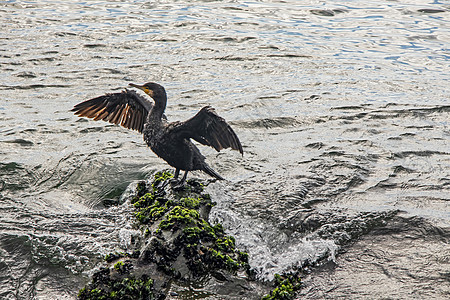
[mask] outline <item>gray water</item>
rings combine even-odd
[[[104,200],[118,200],[128,185],[168,166],[148,149],[139,134],[107,123],[77,118],[68,111],[77,103],[108,92],[118,92],[130,83],[158,82],[166,87],[169,99],[167,114],[170,120],[185,120],[209,103],[232,125],[243,143],[245,154],[202,148],[211,166],[229,180],[208,186],[218,205],[212,211],[211,222],[222,222],[229,233],[235,235],[239,247],[250,252],[250,261],[260,279],[269,281],[274,274],[308,266],[312,272],[304,277],[304,286],[299,295],[302,299],[344,298],[361,299],[447,299],[450,294],[450,192],[450,126],[450,2],[443,1],[186,1],[0,1],[0,125],[0,299],[73,299],[105,253],[131,248],[134,232],[128,204],[104,208]],[[189,175],[206,179],[201,173]]]

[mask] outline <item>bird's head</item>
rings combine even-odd
[[[143,85],[139,85],[131,83],[128,85],[139,89],[140,89],[146,93],[148,95],[155,100],[164,98],[165,100],[166,95],[165,88],[160,85],[156,83],[150,82],[148,82]]]

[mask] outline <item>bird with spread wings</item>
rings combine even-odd
[[[167,103],[167,97],[164,87],[156,83],[149,82],[143,85],[129,84],[133,87],[140,89],[153,99],[153,102],[132,90],[127,89],[119,93],[111,93],[82,102],[74,106],[72,110],[76,115],[117,124],[129,129],[135,130],[143,134],[145,141],[155,154],[166,161],[170,165],[176,169],[174,177],[178,185],[183,185],[189,171],[200,170],[217,179],[221,180],[225,179],[215,171],[206,163],[205,158],[191,140],[192,139],[204,145],[212,147],[218,151],[227,148],[237,150],[243,155],[243,148],[236,134],[227,122],[221,117],[216,112],[211,106],[205,106],[193,117],[183,122],[168,122],[164,114]],[[181,181],[177,181],[181,169],[185,172]]]

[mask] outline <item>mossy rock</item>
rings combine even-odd
[[[142,181],[137,184],[135,196],[129,199],[134,208],[135,227],[142,232],[140,246],[130,253],[118,252],[105,255],[105,266],[95,273],[91,282],[79,292],[78,299],[164,299],[171,284],[175,282],[186,282],[181,285],[191,282],[202,282],[207,278],[219,278],[215,284],[225,284],[229,290],[243,289],[239,295],[255,291],[254,286],[250,288],[240,288],[253,281],[247,253],[236,249],[235,238],[226,234],[221,224],[212,225],[208,221],[209,212],[214,205],[209,195],[204,193],[204,182],[197,180],[188,180],[183,189],[173,189],[168,181],[173,175],[169,172],[157,172],[151,181]],[[262,288],[258,287],[259,295],[263,295]]]
[[[261,298],[263,300],[290,300],[295,298],[295,292],[299,290],[301,286],[301,280],[299,274],[295,273],[296,274],[290,274],[284,275],[274,274],[274,282],[275,288],[267,295]]]
[[[139,279],[132,276],[114,279],[110,275],[110,270],[107,268],[102,268],[94,277],[93,282],[79,291],[78,295],[78,299],[83,300],[109,300],[142,299],[157,299],[153,289],[153,280],[145,275],[142,275]]]
[[[223,228],[219,223],[213,226],[206,219],[210,209],[214,205],[209,195],[203,194],[204,185],[196,180],[189,180],[183,190],[164,189],[164,185],[162,179],[166,180],[173,177],[169,174],[158,172],[149,191],[139,198],[134,198],[132,202],[136,210],[135,215],[140,229],[147,234],[159,239],[162,246],[168,239],[173,238],[173,244],[167,249],[151,247],[147,250],[154,253],[147,253],[143,255],[161,261],[161,257],[166,264],[163,269],[173,269],[171,263],[177,260],[179,255],[184,255],[187,265],[193,276],[201,276],[213,269],[223,269],[234,273],[240,269],[249,271],[248,257],[235,249],[235,238],[225,235]]]

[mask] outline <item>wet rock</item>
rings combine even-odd
[[[204,193],[204,182],[190,179],[183,188],[173,189],[169,181],[173,175],[167,172],[158,172],[151,181],[142,181],[137,184],[135,194],[130,201],[134,208],[135,225],[142,233],[142,238],[134,253],[111,253],[105,257],[105,265],[95,272],[91,282],[79,292],[78,299],[163,299],[174,296],[194,298],[206,295],[219,298],[225,296],[229,299],[259,299],[269,292],[270,287],[254,279],[248,260],[248,254],[236,249],[234,237],[226,235],[221,224],[212,225],[207,220],[213,203],[208,195]],[[196,294],[192,294],[194,289]]]
[[[280,275],[276,274],[271,282],[256,281],[254,272],[249,264],[249,254],[237,249],[234,237],[227,235],[221,224],[212,224],[208,222],[210,210],[214,205],[209,195],[204,192],[206,181],[190,180],[182,187],[172,187],[171,180],[173,176],[170,172],[157,172],[152,180],[138,182],[127,204],[134,207],[135,228],[133,232],[138,233],[130,247],[135,250],[128,253],[111,253],[106,256],[104,265],[94,274],[91,282],[79,292],[79,299],[198,299],[202,298],[217,299],[294,299],[301,286],[300,275],[305,276],[309,269],[329,260],[334,255],[324,251],[322,256],[313,261],[306,260],[301,266],[290,268],[290,273]],[[311,236],[334,241],[339,245],[345,245],[370,231],[383,225],[398,212],[364,213],[350,217],[344,214],[321,214],[305,208],[288,218],[284,230],[288,231],[293,227],[312,232]]]
[[[275,274],[274,278],[275,278],[274,283],[275,287],[269,294],[264,296],[261,300],[270,300],[281,299],[285,300],[294,299],[295,292],[299,290],[301,286],[301,282],[300,277],[298,273],[293,273],[295,274],[283,275]]]

